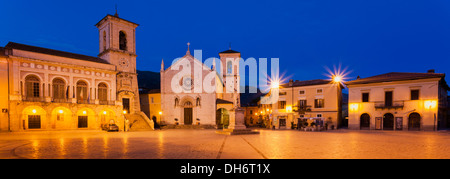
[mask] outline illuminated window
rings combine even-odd
[[[107,94],[108,88],[106,84],[104,83],[100,83],[98,86],[98,97],[100,104],[106,104],[107,102]]]
[[[77,103],[81,103],[84,104],[88,103],[87,97],[88,99],[87,83],[83,81],[78,81],[76,86],[77,92]]]
[[[59,113],[57,113],[57,121],[64,121],[64,117],[63,114]]]
[[[40,82],[39,78],[33,75],[32,75],[25,77],[25,85],[26,95],[27,99],[39,98],[40,96]]]
[[[324,108],[324,99],[315,99],[315,108]]]
[[[323,93],[323,89],[317,89],[317,94],[322,94]]]
[[[55,78],[52,82],[53,92],[53,97],[54,101],[60,100],[64,100],[66,97],[66,89],[64,80],[63,80],[59,78]]]
[[[285,109],[286,105],[286,101],[279,101],[278,104],[278,109]]]

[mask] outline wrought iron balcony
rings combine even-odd
[[[403,109],[404,105],[404,101],[395,101],[389,102],[381,101],[379,102],[375,102],[374,105],[376,109],[396,109],[400,108]]]

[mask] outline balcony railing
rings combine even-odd
[[[31,102],[43,102],[46,100],[42,97],[37,97],[23,96],[22,100],[24,101]]]
[[[393,109],[402,108],[403,110],[404,105],[404,101],[393,101],[392,103],[390,102],[381,101],[379,102],[375,102],[374,105],[376,109]]]
[[[105,100],[106,101],[100,100],[99,103],[101,105],[115,105],[115,101],[111,101]]]
[[[53,97],[52,102],[57,103],[72,103],[71,99],[61,98],[54,98]]]

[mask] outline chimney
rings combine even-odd
[[[293,79],[290,79],[289,82],[289,86],[293,86]]]
[[[431,69],[426,72],[428,73],[435,73],[435,69]]]
[[[360,76],[357,76],[357,80],[361,79]]]

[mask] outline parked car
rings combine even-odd
[[[119,127],[115,124],[108,124],[106,130],[108,132],[118,132],[119,131]]]

